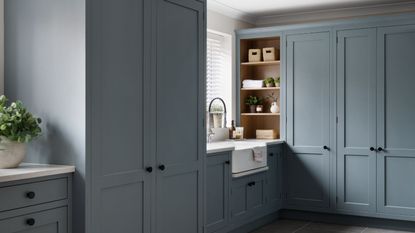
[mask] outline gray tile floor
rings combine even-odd
[[[400,231],[381,229],[369,228],[365,227],[353,226],[340,225],[320,223],[314,222],[309,222],[290,220],[279,220],[271,224],[265,226],[251,233],[409,233],[409,231]]]

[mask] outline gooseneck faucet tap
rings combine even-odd
[[[221,98],[217,97],[217,98],[212,99],[209,105],[208,112],[209,110],[209,116],[210,116],[212,105],[214,101],[218,100],[222,102],[224,109],[224,128],[226,128],[227,123],[227,119],[226,117],[227,113],[225,101]]]

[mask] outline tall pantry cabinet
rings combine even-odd
[[[95,233],[110,233],[122,231],[124,233],[191,233],[202,232],[203,181],[205,154],[204,100],[205,86],[205,2],[194,0],[92,0],[87,2],[87,77],[87,128],[90,180],[91,187],[89,191],[88,232]]]

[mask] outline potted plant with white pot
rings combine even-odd
[[[34,116],[26,110],[21,101],[12,102],[7,106],[8,100],[3,94],[0,98],[0,169],[11,168],[18,167],[20,163],[24,160],[26,153],[26,145],[41,134],[41,129],[40,127],[41,119]]]
[[[267,99],[272,99],[272,103],[270,108],[270,112],[273,113],[279,113],[280,111],[279,107],[277,103],[278,98],[277,97],[273,91],[272,94],[267,96]]]

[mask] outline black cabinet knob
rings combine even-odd
[[[374,147],[370,147],[370,151],[375,151],[375,148]]]
[[[35,225],[35,219],[31,218],[29,219],[27,219],[26,222],[27,225],[31,226]]]
[[[230,161],[226,161],[225,164],[230,164]]]
[[[275,155],[273,153],[269,153],[269,156],[272,157]]]
[[[165,169],[165,165],[160,165],[158,166],[159,170],[164,171]]]
[[[329,147],[327,146],[323,146],[324,151],[325,150],[329,150]]]
[[[377,150],[381,152],[382,150],[383,152],[383,148],[381,147],[380,146]]]
[[[257,183],[255,182],[250,182],[249,181],[248,186],[250,186],[250,187],[255,185]]]
[[[152,173],[153,169],[152,167],[147,167],[146,170],[148,173]]]
[[[26,195],[26,197],[29,199],[34,199],[36,195],[35,192],[29,191],[31,192],[27,192]]]

